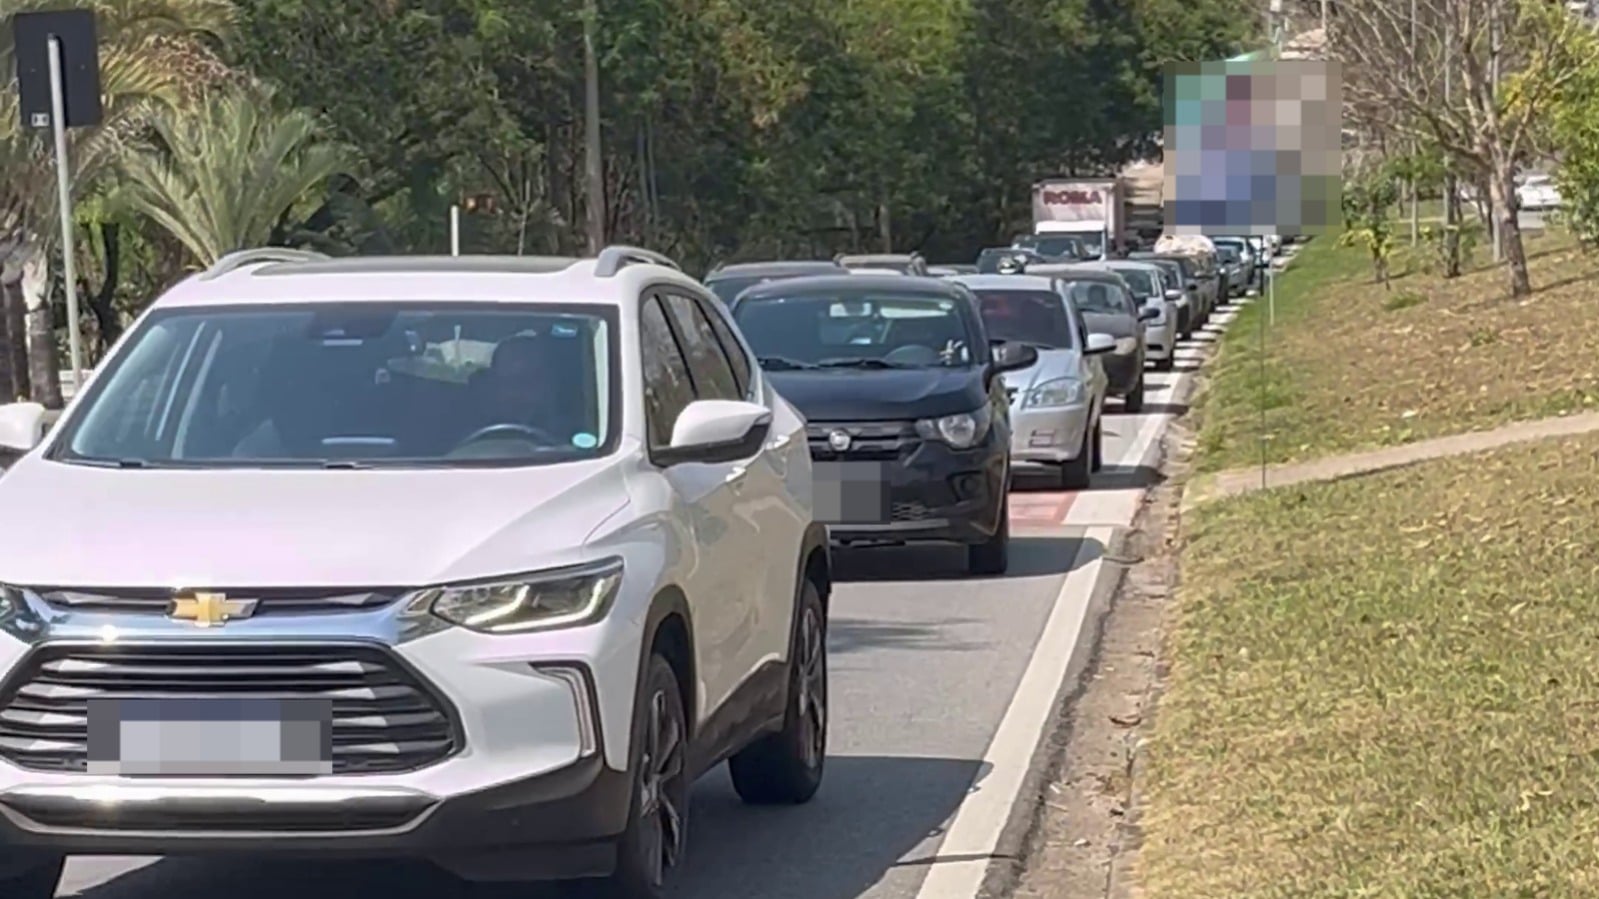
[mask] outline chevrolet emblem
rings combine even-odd
[[[223,593],[197,592],[189,596],[181,596],[174,599],[168,613],[173,620],[190,621],[201,628],[220,627],[229,620],[249,618],[257,608],[258,599],[230,599]]]

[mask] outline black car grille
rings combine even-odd
[[[911,421],[892,422],[845,422],[839,423],[811,422],[807,424],[807,436],[812,458],[821,461],[889,461],[896,460],[916,449],[922,443]],[[830,443],[830,437],[837,430],[850,435],[851,445],[844,451],[835,450]]]
[[[933,517],[933,511],[924,503],[916,501],[896,501],[891,504],[891,521],[900,522],[921,521]]]
[[[88,699],[224,697],[329,699],[332,703],[332,771],[336,774],[396,773],[417,769],[451,756],[461,743],[451,707],[388,652],[375,646],[209,645],[160,646],[45,645],[29,655],[0,691],[0,757],[25,769],[76,773],[87,770]]]
[[[404,591],[364,588],[339,590],[278,589],[216,590],[232,598],[257,600],[252,617],[279,614],[305,614],[347,612],[382,607],[397,601]],[[45,587],[32,590],[52,608],[60,610],[130,614],[166,614],[174,599],[173,591],[132,588],[103,588],[91,590]]]

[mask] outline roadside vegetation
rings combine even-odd
[[[1260,326],[1268,311],[1264,299],[1247,306],[1226,334],[1201,403],[1198,469],[1213,471],[1261,464],[1263,433],[1266,459],[1274,464],[1400,444],[1522,420],[1599,408],[1599,259],[1583,254],[1569,235],[1552,231],[1529,233],[1526,246],[1538,289],[1523,300],[1504,299],[1503,276],[1486,263],[1487,250],[1479,244],[1458,278],[1444,279],[1425,245],[1413,252],[1403,235],[1387,288],[1373,282],[1368,250],[1326,238],[1310,241],[1278,283],[1275,325],[1266,329],[1263,375]]]
[[[1599,893],[1599,804],[1594,803],[1593,766],[1599,747],[1599,677],[1591,663],[1599,622],[1592,610],[1599,574],[1587,535],[1599,514],[1599,436],[1444,460],[1377,476],[1250,495],[1203,505],[1187,519],[1179,604],[1169,639],[1170,678],[1155,724],[1146,784],[1141,876],[1146,895],[1157,897],[1339,897],[1578,896]]]

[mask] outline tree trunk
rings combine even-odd
[[[1501,247],[1508,274],[1511,296],[1515,298],[1524,297],[1531,293],[1531,288],[1526,257],[1519,226],[1514,180],[1515,164],[1512,158],[1495,158],[1491,185],[1493,214],[1499,230]]]
[[[105,354],[121,335],[122,327],[114,302],[116,290],[120,281],[120,226],[112,223],[102,223],[99,228],[104,258],[104,276],[99,289],[91,292],[85,291],[86,298],[97,323],[99,357],[103,358]]]
[[[32,399],[50,409],[59,409],[64,405],[59,374],[60,365],[51,306],[49,302],[49,271],[47,258],[43,252],[36,252],[24,263],[21,287],[26,310],[27,356]]]
[[[1459,183],[1452,172],[1445,177],[1445,228],[1444,237],[1445,263],[1444,278],[1459,278],[1462,269],[1460,231],[1462,226],[1459,191]]]
[[[27,380],[27,362],[25,313],[19,282],[15,280],[0,281],[0,402],[8,402],[27,398],[30,392]]]

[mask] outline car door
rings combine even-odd
[[[743,392],[749,400],[769,407],[774,417],[766,448],[750,471],[751,489],[758,491],[760,527],[769,548],[794,547],[796,563],[791,569],[780,565],[758,566],[765,580],[761,601],[762,614],[772,614],[774,621],[790,621],[798,586],[798,549],[813,518],[813,486],[804,417],[772,388],[755,362],[753,352],[739,338],[728,311],[701,306]],[[786,657],[789,647],[781,628],[763,626],[758,633],[755,651],[757,666],[772,658]]]
[[[780,452],[764,447],[750,458],[733,463],[725,477],[730,493],[732,534],[725,550],[736,555],[725,595],[713,611],[715,628],[734,688],[766,662],[782,658],[787,647],[789,614],[795,594],[792,575],[798,565],[773,565],[773,556],[788,547],[798,548],[803,524],[796,528],[794,513],[782,501],[784,483],[768,457]],[[751,401],[748,366],[741,378],[711,323],[711,311],[697,299],[685,293],[662,291],[660,297],[669,312],[671,325],[681,342],[699,400]],[[781,579],[772,573],[776,568],[789,568],[789,576]],[[778,634],[782,644],[771,646]]]
[[[675,497],[678,517],[685,522],[687,536],[682,587],[690,605],[699,661],[696,669],[699,718],[701,724],[721,706],[742,678],[731,642],[732,618],[736,612],[741,567],[748,565],[748,545],[741,545],[742,528],[735,521],[735,463],[682,463],[661,471]],[[649,448],[653,451],[670,445],[673,428],[683,409],[698,397],[688,354],[671,324],[665,303],[657,296],[646,296],[640,308],[640,337]]]

